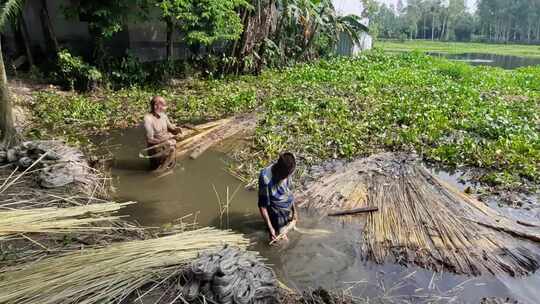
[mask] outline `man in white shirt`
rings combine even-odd
[[[150,112],[144,115],[144,126],[146,133],[146,141],[148,147],[155,147],[149,150],[151,169],[154,170],[161,168],[165,169],[171,165],[174,161],[174,153],[176,144],[175,135],[182,132],[180,128],[171,123],[166,114],[167,104],[164,98],[160,96],[155,96],[151,99],[150,106]]]

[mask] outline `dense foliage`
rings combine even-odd
[[[340,58],[297,66],[283,71],[268,71],[259,77],[246,76],[239,78],[216,81],[189,81],[172,90],[144,89],[136,88],[104,93],[100,96],[73,94],[65,96],[51,92],[39,94],[34,111],[39,122],[56,131],[79,130],[71,127],[82,123],[86,129],[125,126],[137,123],[146,110],[150,95],[161,93],[174,104],[171,115],[176,121],[207,119],[248,111],[259,107],[261,114],[253,144],[258,160],[266,162],[280,151],[291,150],[299,154],[304,162],[312,163],[331,158],[351,158],[383,150],[415,151],[427,159],[454,166],[467,165],[486,169],[484,180],[505,185],[518,185],[522,178],[538,182],[540,178],[540,67],[532,67],[511,71],[487,67],[475,67],[414,53],[398,55],[387,55],[375,50],[358,58]]]
[[[465,0],[418,0],[398,1],[396,6],[389,6],[385,4],[376,4],[374,0],[363,0],[368,4],[372,24],[379,37],[395,39],[423,39],[468,41],[475,40],[497,42],[507,42],[512,41],[517,42],[536,43],[540,42],[540,0],[517,0],[513,1],[501,0],[480,0],[476,2],[476,10],[467,10]]]

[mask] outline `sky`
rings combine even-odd
[[[360,0],[332,0],[336,9],[339,13],[346,14],[355,14],[360,15],[362,11],[362,6]],[[467,7],[472,11],[474,11],[478,0],[466,0]],[[381,3],[387,3],[385,4],[395,5],[400,0],[375,0]],[[407,0],[402,0],[405,5],[407,2]]]
[[[474,11],[475,7],[476,9],[476,4],[478,0],[466,0],[466,4],[469,9]],[[381,3],[391,4],[395,5],[398,1],[399,0],[376,0]],[[408,2],[405,0],[403,0],[403,3],[405,4]]]

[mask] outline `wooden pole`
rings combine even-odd
[[[379,210],[378,207],[372,206],[368,207],[365,207],[347,210],[340,211],[332,213],[329,213],[328,216],[336,216],[353,215],[362,213],[366,213],[375,212]]]

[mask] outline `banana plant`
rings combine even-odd
[[[349,37],[354,43],[359,43],[361,38],[361,33],[369,31],[367,27],[361,23],[360,17],[355,15],[346,15],[342,16],[338,14],[331,0],[282,0],[278,2],[278,6],[281,12],[274,41],[276,45],[280,46],[283,50],[282,54],[287,58],[295,58],[299,60],[303,59],[308,52],[312,51],[312,47],[317,38],[321,36],[325,36],[331,40],[334,45],[339,41],[340,34],[343,33]]]

